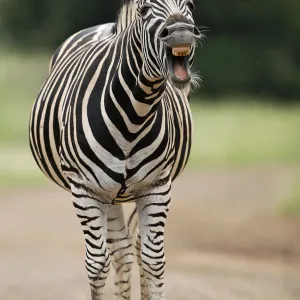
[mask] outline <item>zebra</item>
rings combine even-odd
[[[85,264],[89,280],[92,300],[104,300],[104,289],[111,263],[115,270],[115,299],[130,299],[131,289],[131,271],[134,258],[133,241],[140,272],[141,300],[165,300],[164,274],[166,261],[164,251],[164,230],[171,201],[171,184],[185,168],[190,154],[192,133],[192,120],[188,97],[193,83],[197,76],[191,71],[194,60],[196,44],[203,36],[193,20],[194,0],[123,0],[115,23],[106,24],[82,30],[68,38],[55,52],[50,63],[49,74],[34,104],[30,118],[30,146],[35,161],[44,174],[61,187],[71,193],[75,210],[83,230],[85,241]],[[127,226],[124,218],[122,204],[134,201],[135,207]]]

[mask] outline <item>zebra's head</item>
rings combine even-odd
[[[185,88],[190,82],[192,77],[191,68],[194,58],[195,48],[197,40],[201,38],[201,33],[195,25],[192,13],[195,7],[193,0],[138,0],[137,8],[141,23],[141,36],[142,50],[144,57],[144,62],[145,68],[148,74],[153,77],[163,77],[169,80],[179,88]]]

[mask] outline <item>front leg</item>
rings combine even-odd
[[[104,289],[109,270],[110,263],[108,250],[106,246],[107,234],[107,217],[108,205],[87,196],[79,196],[73,193],[73,203],[82,226],[83,232],[85,237],[86,255],[85,263],[90,283],[91,288],[92,300],[104,300]]]
[[[159,187],[157,187],[146,196],[142,196],[140,200],[138,200],[137,205],[139,215],[139,219],[141,239],[141,257],[142,265],[149,292],[150,300],[165,300],[164,276],[165,268],[164,239],[164,229],[171,198],[171,183],[169,183]]]

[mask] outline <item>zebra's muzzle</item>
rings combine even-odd
[[[161,31],[158,38],[168,46],[171,47],[175,45],[195,45],[195,44],[202,36],[201,32],[199,30],[195,25],[187,23],[179,22],[175,22],[177,23],[167,26],[165,26]]]
[[[165,45],[166,50],[167,66],[169,74],[171,80],[178,88],[183,88],[191,81],[190,57],[197,40],[201,37],[201,33],[195,25],[189,23],[181,22],[177,22],[170,25],[165,26],[159,34],[159,38]]]

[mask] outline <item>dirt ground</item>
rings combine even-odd
[[[175,183],[173,191],[173,203],[167,225],[166,236],[167,273],[166,278],[167,300],[300,300],[300,221],[284,218],[275,211],[278,203],[288,192],[296,176],[297,167],[264,167],[238,168],[232,171],[208,170],[197,173],[186,173]],[[84,250],[83,237],[79,223],[72,208],[70,195],[51,184],[47,188],[1,191],[0,225],[0,300],[67,300],[89,300],[89,288],[84,266]],[[133,299],[139,299],[137,271],[135,267],[133,279]],[[113,299],[113,286],[110,278],[107,288],[107,299]],[[132,207],[128,204],[126,212]]]

